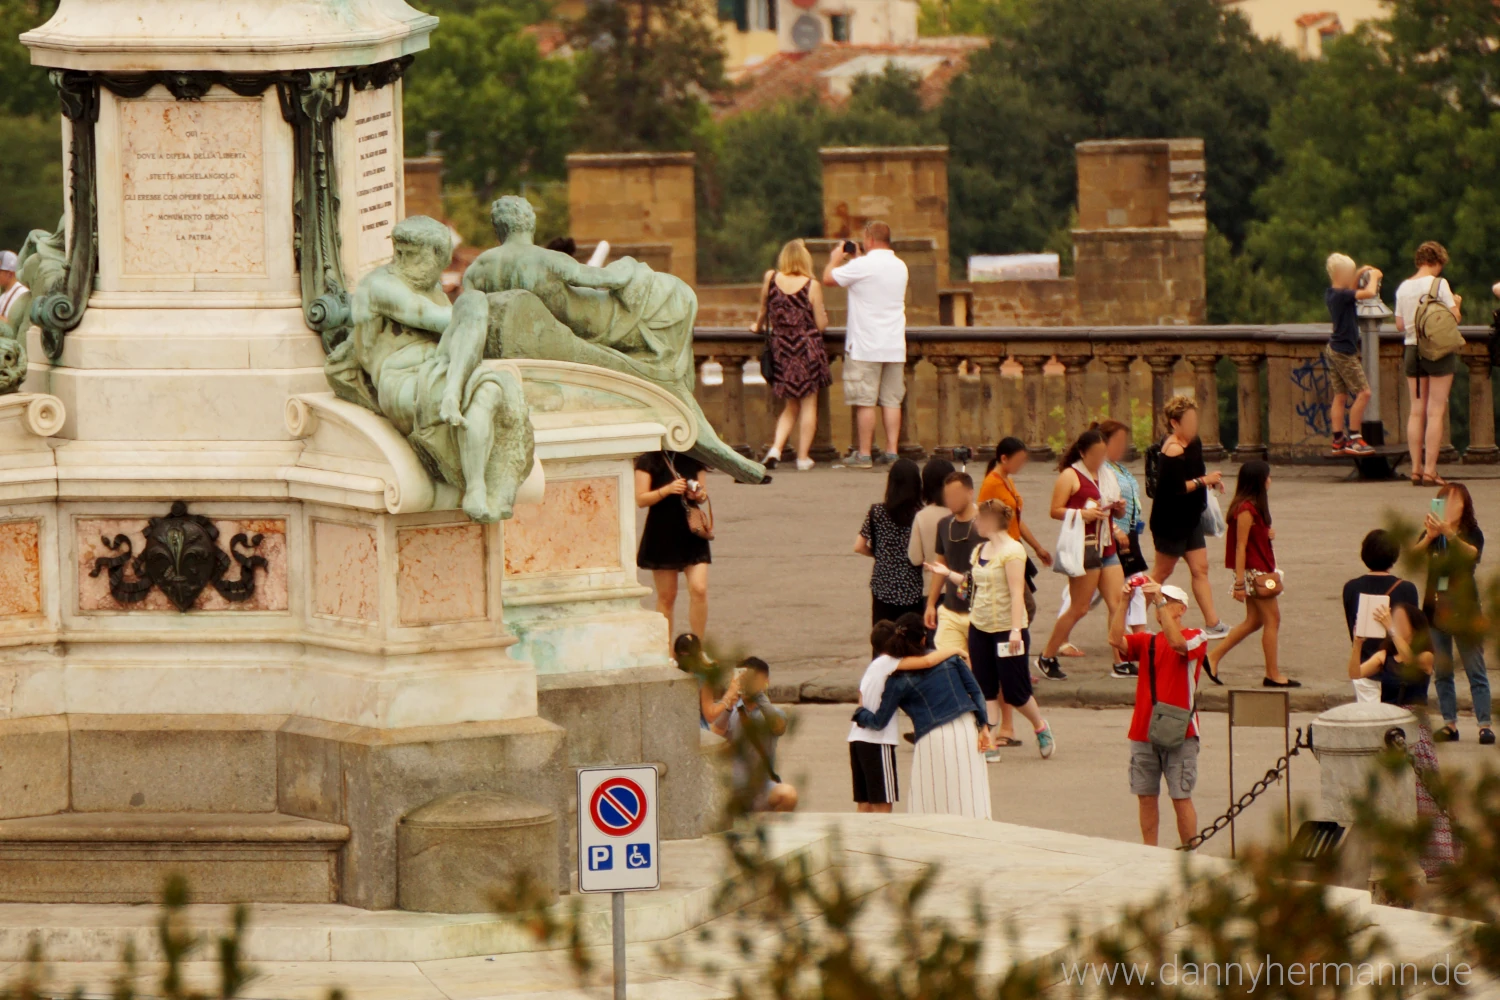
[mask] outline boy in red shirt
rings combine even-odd
[[[1161,632],[1126,633],[1125,614],[1135,588],[1127,584],[1125,594],[1109,621],[1109,638],[1119,660],[1140,664],[1134,710],[1128,736],[1131,745],[1130,778],[1131,792],[1138,797],[1139,819],[1144,844],[1155,846],[1158,842],[1160,786],[1164,777],[1174,810],[1179,840],[1185,842],[1197,833],[1197,815],[1191,797],[1196,781],[1200,731],[1196,711],[1187,727],[1187,737],[1180,746],[1169,748],[1154,745],[1149,738],[1152,709],[1151,673],[1154,659],[1156,701],[1193,710],[1207,644],[1201,630],[1182,627],[1181,620],[1188,606],[1187,594],[1178,587],[1148,581],[1141,586],[1148,606],[1154,606]]]

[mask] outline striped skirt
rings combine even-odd
[[[986,763],[977,747],[978,732],[973,714],[965,714],[931,731],[916,743],[910,779],[909,814],[947,814],[991,819],[991,802]]]

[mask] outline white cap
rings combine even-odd
[[[1178,602],[1185,606],[1189,606],[1189,601],[1187,593],[1178,586],[1167,584],[1161,586],[1160,591],[1161,595],[1166,599]]]
[[[18,260],[16,253],[9,250],[0,250],[0,271],[8,271],[13,273],[17,270]]]

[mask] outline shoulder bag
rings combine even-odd
[[[1246,585],[1249,596],[1259,599],[1265,599],[1279,597],[1283,595],[1285,587],[1284,580],[1280,571],[1265,572],[1252,570],[1246,573]]]
[[[679,497],[684,509],[689,530],[694,535],[709,541],[714,539],[714,520],[710,499],[705,495],[702,501],[692,501],[684,494]],[[670,472],[675,479],[683,479],[676,471],[675,467],[668,453],[664,451],[662,453]]]
[[[1148,738],[1151,744],[1160,749],[1170,750],[1178,748],[1185,742],[1195,709],[1195,696],[1192,679],[1192,662],[1188,662],[1188,677],[1190,702],[1194,707],[1185,709],[1178,706],[1157,702],[1156,686],[1155,648],[1159,635],[1153,635],[1148,644],[1148,681],[1152,707],[1148,731]]]
[[[762,377],[768,386],[772,384],[775,377],[774,370],[774,357],[771,347],[771,340],[773,329],[770,313],[769,304],[771,289],[775,282],[775,277],[774,273],[764,292],[762,303],[762,309],[765,317],[762,326],[759,331],[763,338],[762,347],[759,358]]]

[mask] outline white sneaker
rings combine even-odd
[[[796,461],[796,470],[802,472],[809,471],[815,467],[815,461],[809,458],[807,459],[798,458]]]
[[[1218,623],[1203,630],[1203,635],[1208,638],[1213,639],[1221,639],[1227,636],[1230,631],[1229,627],[1221,618]]]
[[[781,456],[780,449],[774,448],[770,448],[765,454],[762,460],[762,464],[768,469],[775,469],[779,462]]]
[[[1002,757],[1000,751],[995,749],[984,752],[983,756],[987,764],[997,764],[1002,762]]]

